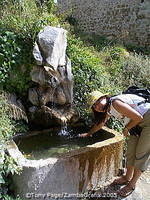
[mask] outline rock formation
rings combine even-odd
[[[30,74],[33,82],[37,83],[37,86],[29,89],[28,99],[33,104],[29,109],[29,116],[30,120],[33,124],[37,124],[43,127],[47,128],[56,124],[60,124],[64,121],[71,123],[77,120],[77,114],[72,107],[73,95],[73,76],[71,70],[71,63],[69,59],[66,54],[67,41],[66,34],[66,30],[59,28],[48,26],[43,30],[39,32],[33,51],[33,54],[37,65],[33,67],[33,68]]]

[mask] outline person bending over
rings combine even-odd
[[[118,119],[124,124],[123,135],[128,138],[127,143],[127,154],[126,152],[127,159],[126,172],[123,176],[119,178],[114,180],[113,184],[126,185],[118,191],[118,194],[123,197],[125,197],[132,193],[138,180],[142,173],[147,169],[150,162],[150,143],[149,145],[150,139],[150,103],[145,103],[143,98],[139,96],[132,94],[124,94],[111,97],[107,95],[102,94],[101,92],[96,91],[91,94],[91,96],[95,97],[95,100],[91,107],[95,118],[95,122],[94,126],[90,129],[88,133],[84,133],[79,135],[81,137],[86,137],[90,136],[97,131],[102,128],[110,116],[113,116]],[[93,95],[96,92],[96,96]],[[134,134],[132,133],[134,129]]]

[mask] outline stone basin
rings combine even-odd
[[[43,159],[35,160],[31,160],[26,158],[21,152],[14,141],[10,141],[8,145],[8,151],[10,155],[14,158],[23,169],[21,174],[12,176],[12,186],[14,193],[24,199],[30,199],[32,200],[37,198],[42,200],[43,199],[55,199],[60,195],[61,200],[63,194],[68,195],[78,194],[86,192],[89,190],[93,190],[99,186],[103,186],[115,176],[118,174],[120,168],[122,168],[122,160],[123,138],[121,134],[105,127],[98,133],[99,135],[102,133],[107,135],[106,139],[102,141],[95,141],[95,143],[62,153],[60,155]]]

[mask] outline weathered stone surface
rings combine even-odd
[[[40,88],[35,87],[37,88],[30,88],[29,91],[28,97],[30,102],[34,105],[39,106],[45,105],[49,102],[52,102],[60,105],[64,105],[66,103],[66,99],[65,94],[64,94],[62,89],[60,88],[58,88],[54,89],[49,87],[47,88],[38,87]]]
[[[3,148],[1,144],[0,146],[0,165],[2,166],[4,162],[5,158],[5,153],[3,149],[2,151]]]
[[[38,66],[34,66],[30,74],[33,82],[36,82],[39,86],[29,89],[28,96],[29,101],[34,105],[30,107],[29,112],[30,119],[33,123],[41,125],[43,127],[48,128],[48,126],[55,124],[56,120],[60,124],[62,118],[62,114],[64,115],[64,119],[66,119],[71,122],[76,119],[76,112],[70,111],[70,106],[73,100],[73,76],[71,70],[71,63],[69,59],[65,54],[66,50],[67,42],[66,37],[66,33],[65,29],[48,26],[38,34],[38,38],[33,50],[33,54]],[[68,110],[63,109],[63,113],[58,112],[53,108],[59,106],[63,106],[61,105],[67,106]],[[75,114],[74,118],[72,115],[74,113]],[[69,120],[73,118],[74,120]],[[58,116],[58,119],[55,118]],[[66,114],[68,117],[66,118]]]
[[[65,30],[62,28],[53,27],[49,26],[46,26],[38,35],[38,39],[36,44],[35,45],[33,52],[34,57],[37,62],[37,64],[51,66],[56,70],[57,70],[58,65],[63,66],[66,64],[65,57],[65,53],[67,44],[66,35],[66,30]]]
[[[131,43],[146,46],[150,45],[150,39],[149,35],[150,25],[150,1],[148,0],[141,1],[137,0],[114,0],[116,1],[108,0],[94,0],[90,1],[84,0],[58,0],[59,13],[67,13],[76,19],[78,23],[78,27],[84,32],[89,33],[93,33],[99,35],[111,37],[118,40],[123,41],[126,43]],[[141,20],[141,18],[144,19],[144,24]]]
[[[102,195],[107,194],[106,197],[113,197],[111,198],[99,198],[99,200],[123,200],[150,200],[149,192],[150,176],[150,168],[142,174],[136,185],[136,187],[134,191],[128,196],[123,198],[118,195],[117,196],[117,191],[120,191],[118,190],[124,186],[118,186],[112,187],[114,186],[108,186],[113,182],[109,183],[109,182],[107,183],[105,188],[103,189],[96,189],[98,190],[94,193],[98,195],[98,194]],[[113,179],[117,178],[119,177],[116,177]]]
[[[34,66],[31,72],[30,73],[32,80],[33,81],[37,83],[39,83],[39,85],[44,86],[50,87],[50,86],[54,88],[58,86],[60,83],[60,82],[57,77],[59,77],[59,76],[58,72],[54,70],[49,68],[50,67],[46,67]]]
[[[23,170],[21,174],[13,176],[13,187],[16,195],[19,194],[23,199],[28,199],[28,195],[32,194],[30,199],[33,200],[36,194],[58,194],[62,195],[64,193],[71,194],[75,194],[87,191],[88,190],[93,189],[98,185],[103,185],[106,181],[111,179],[118,174],[118,170],[121,166],[122,153],[123,141],[123,137],[118,133],[111,130],[105,127],[104,130],[113,133],[115,137],[109,139],[102,142],[98,142],[92,145],[89,145],[85,147],[71,151],[65,154],[62,154],[61,157],[55,158],[49,158],[45,160],[31,160],[25,159],[12,142],[8,147],[8,151],[11,156],[19,163],[19,165],[23,166]],[[45,196],[45,198],[50,200],[54,199],[49,196]]]
[[[29,89],[29,99],[32,104],[33,102],[33,105],[39,105],[38,101],[39,101],[40,98],[46,99],[45,100],[44,106],[49,101],[57,103],[61,105],[63,104],[70,103],[68,104],[72,103],[73,97],[73,76],[71,70],[71,64],[70,60],[66,57],[66,66],[58,66],[58,70],[56,71],[49,67],[44,66],[46,67],[35,66],[32,70],[30,74],[32,78],[32,80],[40,85],[40,91],[37,87],[37,89],[32,89],[34,88]]]
[[[69,123],[67,124],[72,124],[79,120],[79,116],[77,112],[73,109],[71,108],[59,107],[59,109],[57,108],[50,108],[46,106],[39,107],[33,106],[29,108],[29,115],[30,123],[32,123],[32,125],[44,128],[48,128],[52,126],[62,125],[65,122]]]
[[[33,54],[36,61],[37,65],[42,65],[43,63],[43,58],[39,49],[39,47],[37,43],[36,41],[33,49]]]
[[[28,92],[28,98],[30,102],[34,105],[40,106],[38,105],[40,105],[38,96],[37,91],[37,89],[35,88],[30,88]]]
[[[66,56],[66,64],[67,62],[66,66],[61,67],[61,66],[58,67],[58,71],[61,77],[62,83],[61,81],[62,86],[66,99],[67,102],[71,104],[73,100],[73,77],[71,69],[71,63],[70,59]]]

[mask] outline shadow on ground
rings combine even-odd
[[[150,200],[149,189],[150,191],[150,166],[149,169],[145,172],[142,175],[137,183],[135,190],[128,196],[123,198],[117,195],[117,191],[124,186],[117,186],[119,185],[112,186],[111,182],[107,187],[106,187],[102,189],[98,189],[94,192],[90,194],[91,197],[87,200],[123,200]]]

